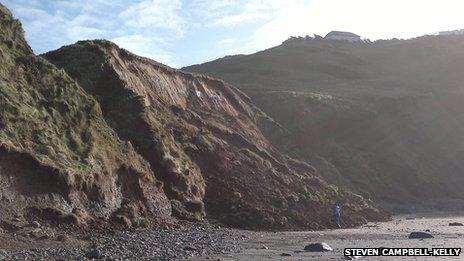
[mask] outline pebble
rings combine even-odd
[[[183,250],[188,251],[196,251],[197,249],[197,248],[189,246],[187,246],[183,248]]]
[[[63,235],[58,235],[57,240],[62,242],[66,242],[70,240],[69,236],[65,235],[61,234]]]
[[[411,232],[408,238],[411,239],[419,239],[430,238],[434,238],[434,236],[428,233],[424,232]]]
[[[85,254],[85,257],[89,258],[87,259],[102,259],[103,257],[102,253],[97,249],[93,249],[89,251]]]
[[[87,259],[114,260],[133,260],[135,255],[138,260],[185,260],[199,255],[210,256],[221,254],[225,254],[229,255],[237,253],[241,250],[237,243],[244,236],[244,232],[215,226],[207,224],[192,224],[188,223],[178,228],[172,229],[151,229],[128,231],[118,231],[101,235],[89,235],[86,239],[91,239],[91,247],[85,246],[70,248],[46,248],[23,250],[7,254],[7,260],[83,260]],[[67,236],[61,233],[56,239],[66,241]],[[83,239],[83,235],[75,235],[75,239]],[[0,261],[3,254],[0,251]],[[184,250],[179,252],[179,248]]]

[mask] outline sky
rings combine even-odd
[[[301,36],[318,34],[323,36],[332,30],[350,31],[372,40],[398,38],[405,39],[446,30],[464,29],[464,1],[460,0],[77,0],[0,0],[5,5],[21,20],[26,32],[26,38],[37,55],[80,40],[97,39],[107,39],[130,51],[176,68],[201,63],[233,54],[250,54],[279,44],[291,36]]]

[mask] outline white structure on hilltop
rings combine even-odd
[[[464,35],[464,29],[460,29],[462,30],[445,31],[439,32],[439,35],[443,36],[448,35]]]
[[[360,36],[350,32],[334,31],[332,31],[326,35],[324,39],[331,40],[339,40],[353,42],[360,42],[362,41]]]

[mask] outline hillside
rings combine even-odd
[[[129,143],[121,141],[116,134],[107,124],[102,115],[100,105],[66,74],[42,58],[35,56],[25,40],[21,25],[4,6],[0,5],[0,197],[1,227],[6,230],[16,225],[4,225],[13,220],[42,218],[47,222],[69,223],[75,225],[90,224],[96,220],[125,219],[134,224],[152,220],[164,222],[170,219],[171,207],[163,191],[161,183],[155,179],[148,163],[137,154]]]
[[[323,92],[351,97],[362,95],[371,95],[387,97],[394,97],[429,93],[435,91],[453,91],[462,90],[461,82],[464,65],[464,36],[425,36],[408,40],[381,40],[371,43],[364,42],[356,43],[318,39],[307,40],[303,39],[290,39],[279,46],[251,55],[232,56],[199,65],[184,68],[185,70],[204,72],[239,86],[243,90],[282,90]]]
[[[189,219],[202,219],[205,215],[216,219],[230,226],[259,229],[288,229],[305,228],[314,229],[330,226],[330,208],[336,202],[346,203],[346,213],[351,213],[345,221],[347,225],[359,224],[367,220],[380,220],[386,217],[385,213],[378,211],[362,198],[347,191],[328,184],[319,177],[310,165],[294,160],[282,154],[273,147],[257,127],[257,123],[279,130],[277,125],[251,103],[246,95],[222,81],[201,75],[186,73],[165,66],[148,59],[134,55],[108,41],[83,41],[46,54],[43,56],[74,77],[79,84],[100,103],[104,118],[123,140],[130,142],[138,153],[150,164],[157,178],[164,182],[164,189],[176,216]]]
[[[462,108],[464,73],[464,36],[425,36],[413,39],[354,43],[316,39],[291,39],[276,47],[251,55],[233,56],[186,68],[183,70],[199,72],[223,79],[235,85],[251,96],[252,100],[266,113],[287,129],[285,133],[266,131],[266,135],[280,148],[294,157],[312,164],[325,179],[343,187],[347,187],[396,211],[461,209],[464,193],[460,187],[464,180],[462,162],[464,158],[464,112]]]

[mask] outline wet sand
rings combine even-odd
[[[194,261],[211,260],[326,260],[343,260],[343,249],[351,247],[421,247],[425,248],[448,247],[464,247],[464,226],[448,226],[452,222],[464,223],[464,213],[435,213],[433,214],[405,215],[395,216],[392,221],[383,223],[370,223],[358,228],[350,229],[334,229],[321,231],[301,232],[252,232],[248,239],[237,243],[241,249],[239,253],[228,253],[220,255],[205,256],[189,259]],[[457,257],[363,257],[357,260],[464,260],[464,253]],[[333,248],[333,252],[316,253],[303,251],[305,245],[314,242],[326,242]],[[408,239],[410,232],[430,230],[430,233],[436,238],[426,239]],[[283,253],[291,254],[291,256],[280,256]]]

